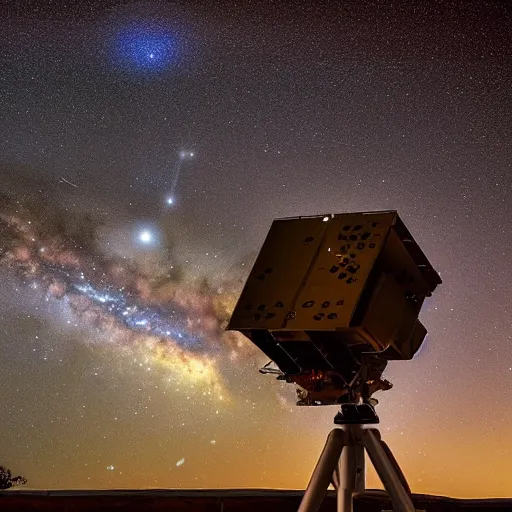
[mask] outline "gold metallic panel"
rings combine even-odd
[[[286,322],[286,329],[319,330],[332,330],[350,327],[352,318],[371,270],[381,250],[395,215],[391,212],[382,214],[353,214],[337,215],[327,221],[328,227],[314,262],[296,301],[295,316]]]
[[[309,270],[324,236],[327,226],[321,217],[278,220],[274,221],[243,290],[232,317],[228,328],[236,330],[259,329],[279,329],[284,325],[285,319],[294,308],[297,294],[302,283],[307,277]]]

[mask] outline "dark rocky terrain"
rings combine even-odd
[[[120,490],[106,491],[14,491],[0,492],[0,508],[1,512],[22,511],[74,512],[85,511],[139,511],[214,512],[232,512],[236,511],[253,512],[264,510],[266,512],[296,512],[300,502],[302,491],[250,490],[155,490],[133,491]],[[412,497],[417,509],[430,512],[447,511],[479,511],[495,510],[512,511],[512,499],[459,499],[419,494]],[[380,512],[384,510],[392,510],[392,506],[384,491],[370,490],[354,499],[355,512]],[[321,512],[336,511],[335,493],[329,492],[322,506]]]

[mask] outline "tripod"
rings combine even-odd
[[[415,512],[415,508],[411,499],[411,492],[404,476],[398,464],[389,448],[381,438],[379,430],[372,428],[365,429],[360,424],[346,424],[341,428],[336,428],[329,433],[325,446],[312,475],[300,505],[298,512],[318,512],[328,487],[332,482],[337,492],[337,512],[353,512],[353,494],[365,492],[365,449],[393,504],[394,512]]]

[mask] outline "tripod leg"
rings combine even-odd
[[[397,473],[404,488],[409,495],[410,496],[412,494],[408,483],[399,465],[389,447],[385,442],[381,440],[381,444],[386,453],[387,456],[391,463],[394,467],[396,473]]]
[[[395,512],[415,512],[415,508],[409,495],[402,483],[400,475],[396,470],[396,466],[391,462],[386,452],[381,443],[380,434],[377,429],[369,429],[361,431],[361,439],[376,470],[376,471],[392,501]]]
[[[355,448],[352,438],[343,448],[339,461],[335,470],[334,480],[337,482],[337,512],[352,512],[353,508],[353,502],[352,498],[355,490],[356,474],[356,457]]]
[[[359,439],[359,433],[362,428],[358,425],[345,425],[344,429],[345,433],[345,445],[343,449],[337,466],[333,475],[333,483],[337,492],[337,512],[352,512],[353,508],[353,495],[355,492],[360,493],[364,492],[365,488],[364,447]]]
[[[365,482],[365,453],[363,443],[359,442],[354,443],[356,471],[355,484],[354,493],[364,493],[366,489]]]
[[[333,474],[338,464],[345,442],[345,432],[341,429],[334,429],[329,434],[325,446],[314,470],[299,507],[298,512],[317,512],[320,508]]]

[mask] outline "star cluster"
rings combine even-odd
[[[155,73],[163,71],[176,64],[179,54],[179,44],[176,36],[168,29],[164,27],[153,26],[142,23],[138,23],[131,26],[123,27],[116,36],[112,54],[112,58],[115,63],[122,68],[133,71],[149,73]]]

